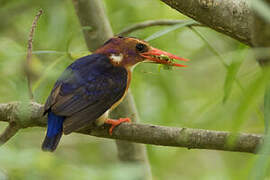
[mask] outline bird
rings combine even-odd
[[[109,132],[111,136],[114,128],[120,124],[126,122],[131,122],[130,118],[121,118],[117,120],[109,119],[108,116],[109,112],[121,103],[127,93],[131,79],[132,70],[135,65],[141,62],[148,62],[162,64],[167,66],[186,67],[186,65],[175,63],[175,60],[188,61],[188,60],[158,49],[151,46],[146,42],[137,38],[129,37],[115,36],[106,41],[102,46],[89,55],[80,58],[76,60],[66,68],[55,83],[53,88],[48,97],[44,106],[44,115],[47,115],[47,132],[44,140],[42,144],[42,150],[52,152],[56,149],[63,134],[67,135],[88,125],[95,125],[99,126],[105,123],[111,125]]]

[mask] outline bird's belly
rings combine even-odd
[[[116,103],[112,105],[113,106],[102,115],[97,119],[96,119],[95,123],[98,127],[99,126],[103,125],[106,120],[107,120],[109,116],[109,112],[119,105],[121,103],[125,96],[127,91],[126,91],[122,98],[116,102]]]
[[[110,110],[107,110],[106,112],[97,119],[96,119],[95,123],[98,127],[99,126],[103,125],[106,120],[108,119],[109,113]]]

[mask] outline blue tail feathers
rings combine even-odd
[[[66,117],[60,116],[58,116],[53,113],[54,112],[49,111],[48,114],[48,118],[47,133],[42,145],[42,150],[45,151],[51,151],[51,152],[55,150],[61,138],[62,134],[63,126],[63,122],[65,118]]]

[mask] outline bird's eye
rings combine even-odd
[[[147,50],[147,46],[141,43],[138,43],[136,46],[136,50],[140,52],[146,52]]]

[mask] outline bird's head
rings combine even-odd
[[[182,58],[161,50],[155,48],[151,46],[146,42],[142,40],[137,39],[137,38],[126,37],[122,37],[118,36],[120,37],[114,37],[105,42],[103,46],[96,50],[95,53],[102,54],[106,55],[109,59],[111,63],[117,66],[123,66],[129,68],[136,64],[140,62],[149,62],[167,65],[172,66],[182,67],[186,67],[186,65],[178,64],[174,62],[174,60],[187,61],[189,60]]]

